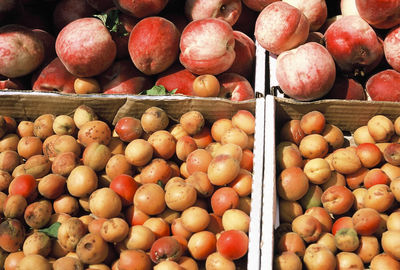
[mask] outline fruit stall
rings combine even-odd
[[[281,0],[11,0],[0,3],[0,268],[7,270],[42,270],[86,269],[90,270],[165,269],[211,270],[252,269],[296,270],[301,269],[400,269],[399,223],[400,177],[400,87],[400,3],[396,0]]]

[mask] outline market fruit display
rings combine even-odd
[[[24,1],[16,0],[0,4],[0,10],[4,10],[4,15],[0,19],[0,48],[3,56],[0,63],[1,89],[48,91],[77,94],[182,95],[208,97],[192,90],[195,77],[205,75],[213,75],[219,80],[219,89],[210,96],[240,101],[254,98],[255,51],[254,24],[257,12],[246,6],[239,0],[225,2],[221,1],[107,1],[73,0],[51,1]]]
[[[188,111],[175,121],[160,107],[150,107],[141,113],[141,117],[123,116],[113,126],[101,119],[91,107],[82,104],[69,115],[43,114],[32,120],[19,120],[6,116],[1,117],[0,186],[1,217],[0,224],[0,264],[2,269],[29,269],[34,262],[39,269],[132,269],[133,265],[139,269],[164,269],[172,266],[181,269],[225,269],[226,264],[231,268],[241,269],[246,263],[249,246],[250,207],[252,183],[255,118],[252,112],[245,110],[233,111],[230,118],[222,118],[210,123],[200,111]]]
[[[355,126],[351,131],[343,130],[327,121],[324,114],[315,109],[302,115],[297,119],[286,120],[277,126],[276,163],[277,167],[276,182],[279,212],[279,222],[274,235],[274,269],[332,269],[347,269],[351,264],[352,269],[397,269],[400,265],[395,243],[398,231],[397,223],[398,217],[398,183],[400,175],[398,158],[399,150],[398,132],[399,116],[393,120],[382,114],[370,117],[363,126]]]

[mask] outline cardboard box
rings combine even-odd
[[[26,120],[35,120],[40,114],[51,113],[56,115],[65,114],[72,116],[78,106],[84,104],[90,106],[98,114],[99,118],[114,126],[121,117],[128,116],[140,117],[145,110],[152,106],[157,106],[165,110],[171,119],[177,121],[182,114],[190,110],[197,110],[201,112],[209,123],[221,118],[231,118],[238,110],[243,109],[251,111],[256,117],[256,129],[255,136],[253,182],[252,187],[253,191],[251,195],[252,199],[251,205],[249,239],[248,260],[241,260],[238,269],[260,269],[261,209],[264,157],[264,117],[265,99],[261,98],[239,102],[233,102],[227,99],[213,98],[194,98],[186,96],[138,96],[116,95],[76,95],[44,92],[24,91],[0,91],[0,114],[14,117],[17,121]]]
[[[351,134],[359,127],[365,125],[372,116],[380,114],[385,115],[393,121],[400,115],[400,104],[395,102],[359,101],[337,100],[323,100],[312,102],[299,102],[292,99],[276,97],[268,95],[265,102],[266,106],[265,119],[266,123],[265,134],[266,141],[264,147],[264,178],[262,206],[262,219],[261,228],[262,232],[261,243],[261,269],[273,269],[272,265],[274,252],[274,231],[279,225],[279,220],[278,197],[276,191],[276,180],[277,174],[275,154],[275,149],[279,141],[278,133],[283,124],[287,121],[293,119],[300,119],[302,115],[313,110],[317,110],[323,113],[326,119],[326,122],[337,126],[343,131],[347,140],[351,143]]]

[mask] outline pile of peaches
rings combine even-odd
[[[33,265],[38,270],[95,269],[99,270],[158,269],[234,269],[246,263],[248,251],[253,160],[253,148],[255,123],[253,114],[245,109],[232,112],[231,118],[221,118],[212,123],[208,122],[199,111],[191,110],[181,115],[179,121],[172,121],[161,107],[150,107],[138,118],[127,116],[120,118],[114,126],[102,121],[90,107],[81,104],[71,115],[42,114],[33,120],[16,121],[10,116],[0,116],[0,267],[6,270],[31,270]]]
[[[259,44],[267,51],[276,57],[276,66],[271,72],[271,76],[275,78],[280,88],[286,96],[302,101],[308,101],[325,98],[388,101],[400,101],[397,85],[400,79],[400,61],[398,56],[400,51],[400,3],[396,0],[383,1],[379,0],[342,0],[336,1],[314,0],[309,1],[295,0],[271,1],[259,14],[255,26],[255,37]]]
[[[346,136],[337,126],[327,123],[323,114],[318,111],[310,111],[300,118],[287,121],[281,126],[279,133],[281,140],[276,148],[278,172],[276,181],[279,200],[279,215],[280,225],[275,231],[274,268],[295,270],[304,267],[311,270],[316,269],[400,269],[400,216],[399,212],[400,192],[400,117],[394,121],[383,115],[377,115],[370,118],[367,123],[353,131],[351,136]]]

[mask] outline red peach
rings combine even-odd
[[[317,31],[325,22],[327,18],[328,12],[327,6],[325,0],[315,0],[311,1],[293,0],[283,0],[284,2],[288,3],[297,8],[306,16],[310,24],[310,31]]]
[[[155,16],[145,18],[138,22],[133,28],[130,34],[128,46],[130,57],[137,69],[147,75],[151,75],[159,73],[165,70],[173,64],[177,58],[179,53],[179,45],[180,33],[176,26],[170,21],[162,17]]]
[[[359,188],[363,183],[364,182],[364,178],[369,171],[369,169],[364,167],[359,168],[356,172],[348,174],[345,175],[347,186],[352,190]]]
[[[304,43],[308,36],[310,24],[306,16],[297,8],[287,3],[280,1],[270,4],[260,12],[255,25],[254,35],[260,46],[269,52],[278,55],[283,52],[294,48]]]
[[[387,61],[392,68],[399,72],[400,72],[400,58],[398,57],[400,53],[400,27],[397,27],[387,34],[384,40],[384,54]]]
[[[116,46],[109,32],[102,22],[96,18],[90,18],[89,17],[75,20],[67,25],[61,30],[56,39],[56,52],[61,61],[69,72],[77,76],[84,77],[88,77],[97,75],[103,72],[111,65],[115,58],[116,54]]]
[[[152,87],[153,83],[152,79],[138,70],[129,59],[125,59],[116,61],[104,72],[99,75],[98,78],[101,88],[104,94],[137,94]]]
[[[400,91],[397,86],[400,81],[400,73],[392,69],[387,69],[376,73],[369,78],[366,83],[366,90],[369,95],[373,101],[400,101]]]
[[[375,144],[371,143],[362,143],[357,146],[356,153],[360,160],[362,165],[367,168],[372,168],[378,165],[382,161],[383,157],[382,153],[378,147]]]
[[[397,0],[391,0],[387,1],[377,0],[368,1],[364,0],[355,0],[357,11],[358,9],[359,16],[369,23],[371,25],[376,28],[384,29],[388,29],[400,23],[400,2]]]
[[[332,228],[332,224],[333,222],[331,217],[329,213],[325,208],[321,207],[311,207],[306,210],[304,214],[306,215],[310,215],[314,216],[321,224],[323,233],[324,232],[330,232]]]
[[[354,16],[344,16],[331,24],[325,33],[326,48],[332,56],[339,67],[343,72],[353,74],[366,74],[375,68],[380,62],[383,57],[383,42],[378,37],[373,28],[366,22],[358,16],[352,15]]]
[[[198,75],[208,74],[217,75],[227,70],[231,67],[235,57],[234,44],[235,46],[235,40],[232,27],[225,21],[214,18],[207,18],[190,22],[185,28],[182,33],[180,41],[180,50],[181,52],[179,57],[180,63],[191,72]]]
[[[327,189],[323,192],[321,199],[323,206],[329,212],[336,215],[346,213],[352,207],[354,200],[354,196],[352,192],[347,188],[343,186],[332,186]]]
[[[74,82],[77,77],[69,72],[58,57],[56,57],[46,66],[42,69],[38,76],[33,82],[32,90],[49,91],[57,91],[67,93],[75,93],[74,86]]]
[[[334,222],[332,226],[332,234],[335,235],[338,230],[345,228],[354,228],[354,223],[353,225],[352,217],[348,216],[344,216],[339,218],[335,221]]]
[[[234,49],[235,51],[235,59],[231,67],[226,71],[229,73],[236,73],[248,78],[252,75],[254,67],[255,57],[255,53],[256,47],[254,42],[249,36],[242,32],[234,30],[233,35],[234,33],[235,43]]]
[[[185,13],[189,20],[193,21],[194,20],[209,18],[216,18],[224,20],[228,22],[231,26],[235,24],[241,14],[242,6],[241,0],[187,0],[185,3]]]
[[[157,14],[161,12],[166,6],[168,2],[168,0],[141,0],[137,1],[125,0],[114,0],[114,4],[118,7],[117,8],[125,13],[138,18],[142,18]]]
[[[32,30],[38,38],[42,41],[44,48],[44,55],[45,53],[44,59],[42,65],[50,63],[56,56],[55,47],[55,38],[53,35],[46,31],[41,29],[34,29]]]
[[[336,73],[335,63],[331,55],[325,47],[315,42],[311,42],[300,46],[298,48],[290,50],[279,55],[277,59],[276,76],[278,82],[283,92],[290,97],[303,101],[315,100],[322,97],[330,91],[335,81]]]
[[[229,99],[233,101],[239,101],[252,99],[255,97],[254,90],[249,81],[244,77],[238,74],[225,72],[217,76],[217,78],[220,84],[220,91],[219,96]]]
[[[0,48],[1,52],[0,63],[0,74],[7,77],[12,78],[20,77],[28,74],[32,72],[43,62],[45,55],[44,47],[40,38],[30,29],[21,25],[5,25],[0,28]]]
[[[382,184],[389,185],[390,183],[390,179],[389,177],[382,169],[378,168],[373,168],[367,172],[364,178],[364,185],[367,189],[377,184]]]
[[[350,78],[346,77],[341,74],[337,74],[335,81],[333,86],[329,92],[324,98],[325,99],[335,99],[358,100],[366,100],[367,98],[363,86],[358,82],[352,78]]]
[[[165,86],[166,90],[170,92],[176,89],[176,93],[191,96],[193,96],[193,82],[197,77],[188,70],[182,66],[179,62],[175,62],[173,65],[163,72],[158,74],[155,84]]]
[[[358,210],[353,214],[352,219],[354,225],[354,229],[356,230],[358,234],[363,235],[371,235],[377,231],[380,225],[381,218],[379,212],[378,213],[375,209],[369,208],[363,208]]]

